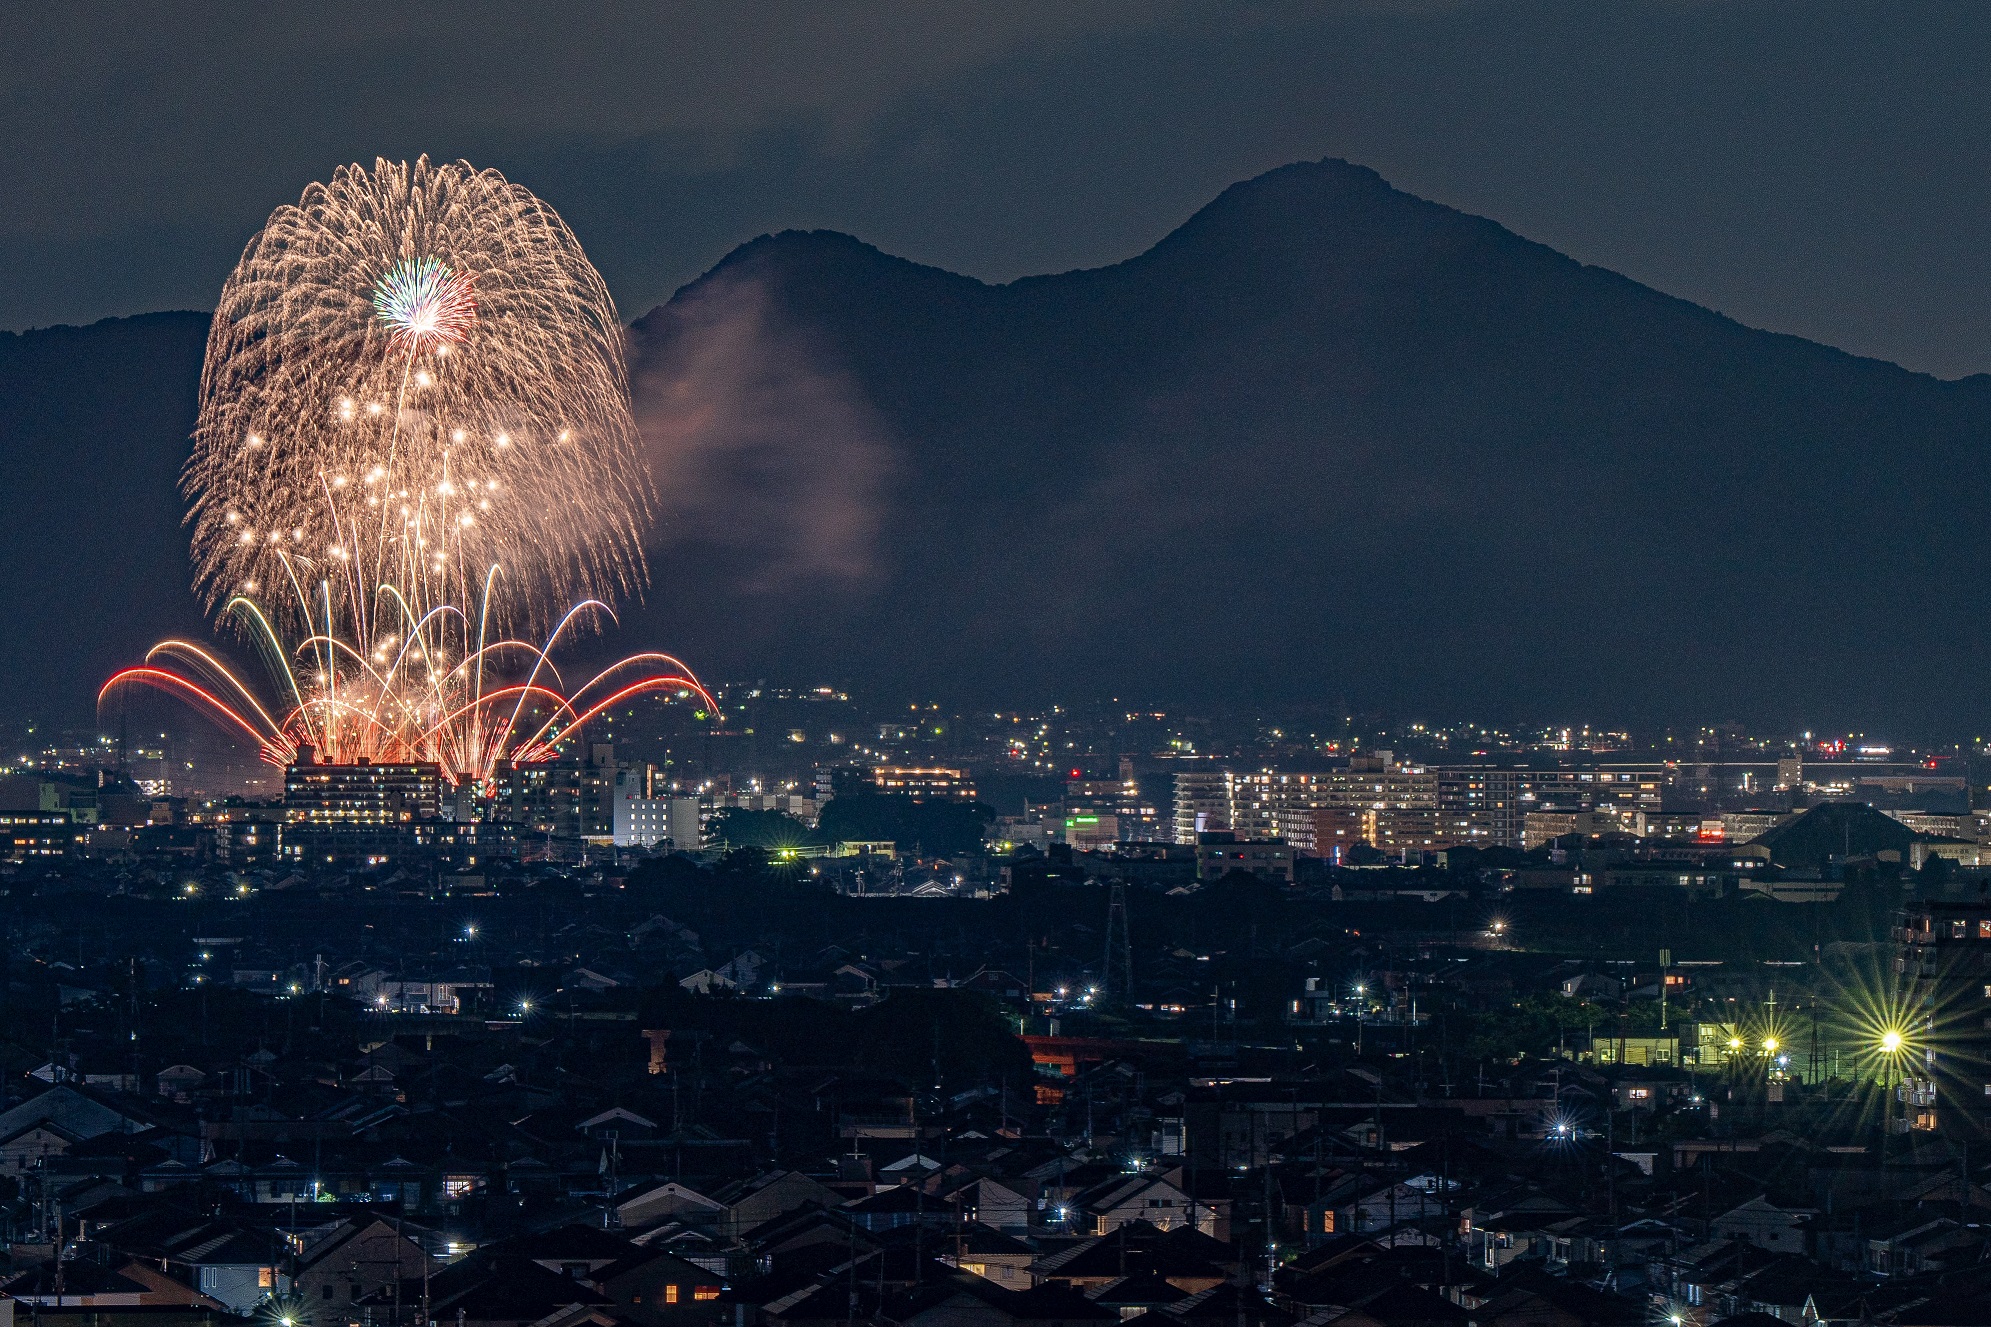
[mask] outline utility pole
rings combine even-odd
[[[1614,1134],[1615,1118],[1615,1102],[1608,1102],[1606,1107],[1607,1123],[1607,1144],[1605,1160],[1613,1250],[1618,1226],[1618,1212],[1616,1192],[1616,1163]]]
[[[1661,1019],[1660,1029],[1663,1034],[1668,1028],[1667,973],[1671,965],[1671,950],[1663,947],[1659,953],[1660,975],[1659,987]]]
[[[620,1225],[615,1199],[619,1189],[618,1179],[619,1165],[619,1130],[607,1130],[607,1189],[603,1217],[603,1229],[613,1229]]]

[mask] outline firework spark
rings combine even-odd
[[[708,695],[686,667],[665,655],[634,655],[568,694],[548,656],[571,632],[610,618],[612,597],[640,589],[646,574],[638,538],[651,498],[638,458],[619,320],[607,290],[571,232],[548,205],[496,172],[422,160],[344,167],[271,216],[225,283],[209,337],[193,453],[184,474],[198,589],[212,610],[266,651],[282,700],[268,707],[211,651],[171,640],[105,686],[158,685],[256,737],[267,760],[285,764],[306,743],[330,758],[436,762],[452,780],[486,781],[500,761],[538,761],[608,705],[648,692]]]
[[[376,282],[373,300],[379,318],[394,329],[397,346],[416,354],[429,342],[462,342],[476,317],[471,275],[457,272],[432,257],[400,261]]]

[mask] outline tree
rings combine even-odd
[[[804,822],[779,811],[738,808],[725,808],[715,814],[709,826],[709,837],[711,842],[735,848],[752,846],[776,855],[782,850],[821,842]]]
[[[854,785],[849,785],[823,807],[817,833],[826,841],[891,841],[903,850],[917,849],[931,855],[947,856],[977,850],[983,841],[986,826],[994,817],[993,809],[983,804],[863,791]]]

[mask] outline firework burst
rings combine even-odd
[[[542,629],[574,602],[638,590],[645,574],[638,536],[650,507],[630,406],[620,323],[608,291],[570,230],[547,205],[497,172],[421,161],[345,167],[269,218],[224,285],[208,342],[193,455],[184,474],[198,586],[212,608],[239,594],[263,597],[289,625],[323,626],[319,609],[280,592],[293,577],[305,586],[329,573],[361,588],[353,608],[374,625],[373,587],[387,583],[466,606],[489,565],[503,567],[505,615],[521,612]]]
[[[105,686],[145,683],[176,693],[258,741],[267,760],[285,764],[306,743],[331,760],[417,760],[439,764],[452,780],[486,780],[500,761],[537,761],[607,706],[642,692],[705,693],[689,670],[666,655],[635,655],[568,693],[548,656],[569,634],[609,619],[612,598],[641,589],[646,573],[639,540],[651,498],[637,452],[619,321],[605,285],[553,209],[497,172],[422,160],[344,167],[269,218],[225,283],[207,344],[193,454],[183,475],[198,589],[218,616],[266,651],[281,698],[268,706],[213,652],[173,640]]]

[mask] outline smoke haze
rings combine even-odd
[[[825,589],[860,590],[880,576],[879,534],[893,449],[860,388],[800,335],[773,320],[765,288],[751,275],[724,274],[638,323],[633,387],[638,420],[659,498],[659,517],[653,535],[653,576],[662,589],[712,559],[723,563],[726,583],[749,596]],[[663,348],[644,357],[645,344]]]

